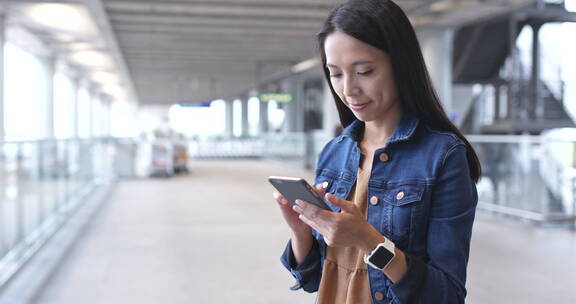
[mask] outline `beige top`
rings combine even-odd
[[[368,274],[367,265],[363,260],[364,252],[354,247],[349,247],[335,248],[327,246],[327,251],[320,283],[317,304],[355,304],[372,303]],[[364,157],[363,154],[361,165],[359,169],[356,183],[349,195],[348,200],[353,200],[366,217],[368,181],[370,177],[372,157]]]

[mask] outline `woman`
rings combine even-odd
[[[278,193],[274,193],[284,218],[293,233],[281,261],[290,270],[298,282],[294,289],[302,288],[309,292],[318,291],[318,303],[463,303],[466,295],[465,281],[471,234],[477,200],[475,183],[481,174],[480,164],[474,150],[462,134],[448,119],[431,84],[414,30],[402,10],[391,0],[352,0],[338,6],[330,14],[318,36],[318,41],[325,75],[333,95],[344,131],[325,146],[318,159],[315,182],[317,191],[323,194],[333,213],[299,200],[293,207]]]

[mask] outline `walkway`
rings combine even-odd
[[[302,176],[312,181],[312,173],[288,168],[269,162],[247,161],[195,161],[191,175],[176,178],[128,181],[120,183],[117,191],[90,223],[84,235],[76,244],[63,263],[36,298],[35,304],[47,304],[186,303],[248,303],[252,304],[313,303],[316,296],[287,290],[293,283],[291,276],[279,263],[279,258],[289,234],[271,196],[272,189],[265,180],[268,175],[283,175]],[[480,215],[476,223],[469,272],[469,292],[468,303],[576,303],[576,233],[548,228],[531,228],[526,224],[508,223]]]

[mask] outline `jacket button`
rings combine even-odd
[[[379,157],[382,162],[388,162],[389,158],[388,154],[385,153],[381,153]]]
[[[404,192],[402,191],[400,192],[396,195],[396,199],[398,200],[402,200],[404,197]]]
[[[329,182],[327,181],[326,181],[322,183],[322,187],[325,189],[329,186]]]
[[[377,205],[379,201],[378,197],[374,196],[373,195],[370,199],[370,204],[373,205]]]
[[[377,301],[382,301],[384,298],[384,294],[381,292],[375,292],[374,297]]]

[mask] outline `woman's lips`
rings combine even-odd
[[[356,111],[363,110],[369,103],[368,101],[367,103],[357,104],[350,104],[350,103],[348,104],[351,109]]]

